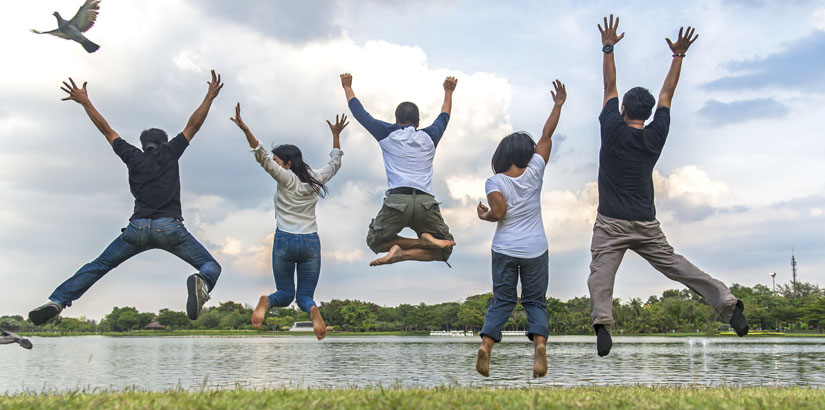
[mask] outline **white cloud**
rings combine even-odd
[[[825,31],[825,9],[820,9],[812,14],[811,18],[814,28]]]

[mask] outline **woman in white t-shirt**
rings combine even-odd
[[[254,327],[259,328],[264,321],[266,314],[271,307],[286,307],[294,300],[301,310],[308,313],[312,320],[314,333],[319,340],[325,337],[326,327],[320,312],[313,299],[320,273],[321,257],[320,241],[318,236],[315,210],[319,197],[323,197],[327,191],[325,184],[337,173],[341,166],[340,134],[347,124],[346,115],[336,116],[335,125],[327,121],[333,136],[333,146],[328,164],[319,170],[313,170],[304,162],[301,151],[295,145],[285,144],[276,146],[270,154],[255,137],[240,116],[240,105],[237,104],[235,118],[229,118],[244,132],[255,159],[277,182],[275,201],[276,232],[274,236],[272,256],[273,273],[276,285],[276,292],[261,297],[250,319]],[[295,282],[297,270],[297,290]]]
[[[549,318],[546,308],[546,292],[548,285],[548,246],[541,216],[541,192],[544,172],[552,146],[551,138],[560,118],[561,108],[566,98],[566,87],[557,80],[553,83],[555,91],[551,92],[555,105],[544,126],[540,140],[536,144],[527,132],[517,132],[507,136],[499,143],[491,162],[495,175],[487,179],[485,188],[489,207],[480,202],[476,210],[480,219],[498,223],[492,246],[493,298],[486,314],[484,325],[481,331],[482,342],[477,355],[477,372],[488,377],[492,345],[501,340],[503,329],[518,301],[517,286],[520,278],[522,287],[521,302],[528,320],[526,335],[534,344],[533,377],[544,377],[547,371],[546,343],[549,332]]]

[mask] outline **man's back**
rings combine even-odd
[[[188,141],[182,133],[169,142],[144,152],[120,138],[116,139],[112,145],[115,152],[128,167],[130,189],[135,199],[134,213],[129,219],[154,218],[169,217],[182,219],[180,196],[180,183],[178,161],[188,145]]]
[[[637,129],[627,125],[619,111],[618,98],[614,98],[606,102],[599,117],[601,128],[601,144],[598,182],[599,194],[599,213],[612,218],[634,221],[655,221],[654,191],[652,180],[652,172],[667,138],[670,120],[669,108],[663,107],[657,109],[653,120],[643,129]]]

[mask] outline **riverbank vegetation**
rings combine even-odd
[[[229,301],[205,309],[198,321],[190,321],[184,312],[162,309],[158,312],[140,312],[132,307],[116,307],[99,322],[82,318],[62,317],[39,328],[21,316],[0,316],[0,328],[28,334],[121,334],[125,332],[145,333],[210,334],[223,331],[233,334],[254,334],[287,330],[295,321],[309,321],[308,315],[294,308],[272,308],[261,330],[252,329],[250,322],[252,306]],[[357,300],[333,300],[321,303],[319,307],[326,322],[336,332],[389,332],[395,334],[458,329],[476,331],[480,329],[492,295],[488,293],[469,297],[463,301],[429,305],[422,303],[417,305],[403,304],[392,308]],[[646,300],[635,298],[625,301],[615,298],[613,309],[615,324],[614,334],[716,334],[727,326],[716,320],[714,311],[694,291],[684,290],[666,290],[661,296],[651,296]],[[731,288],[734,294],[745,302],[747,316],[756,335],[759,328],[767,332],[821,333],[825,327],[825,293],[817,285],[806,283],[779,285],[776,293],[761,284],[751,288],[734,284]],[[550,328],[553,334],[591,334],[589,299],[583,296],[564,301],[554,298],[547,298]],[[506,330],[524,330],[527,324],[525,313],[519,304],[507,324]],[[143,331],[149,323],[162,325],[163,330]]]
[[[245,408],[298,409],[312,408],[341,409],[379,408],[388,409],[461,409],[465,408],[484,409],[612,408],[625,409],[697,408],[706,409],[804,409],[825,408],[825,390],[800,387],[779,388],[767,387],[722,387],[716,388],[694,387],[657,387],[621,386],[614,387],[539,388],[527,389],[486,389],[451,387],[423,389],[370,388],[366,389],[326,390],[315,389],[237,390],[190,392],[180,391],[156,392],[103,392],[93,393],[79,392],[60,394],[23,394],[11,396],[0,396],[0,408],[29,409],[166,409],[189,408],[232,409]]]

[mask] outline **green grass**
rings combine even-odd
[[[0,397],[0,408],[29,409],[91,409],[106,408],[129,409],[228,409],[251,408],[294,409],[318,408],[335,409],[380,408],[385,409],[454,409],[458,408],[483,409],[609,408],[632,409],[764,409],[825,408],[825,390],[798,387],[786,388],[756,387],[743,388],[727,387],[714,388],[692,387],[646,387],[624,386],[617,387],[542,388],[526,389],[479,389],[452,387],[444,387],[429,389],[391,389],[371,388],[360,390],[281,389],[273,390],[231,390],[196,392],[173,391],[156,393],[150,392],[121,392],[46,394],[28,394]]]

